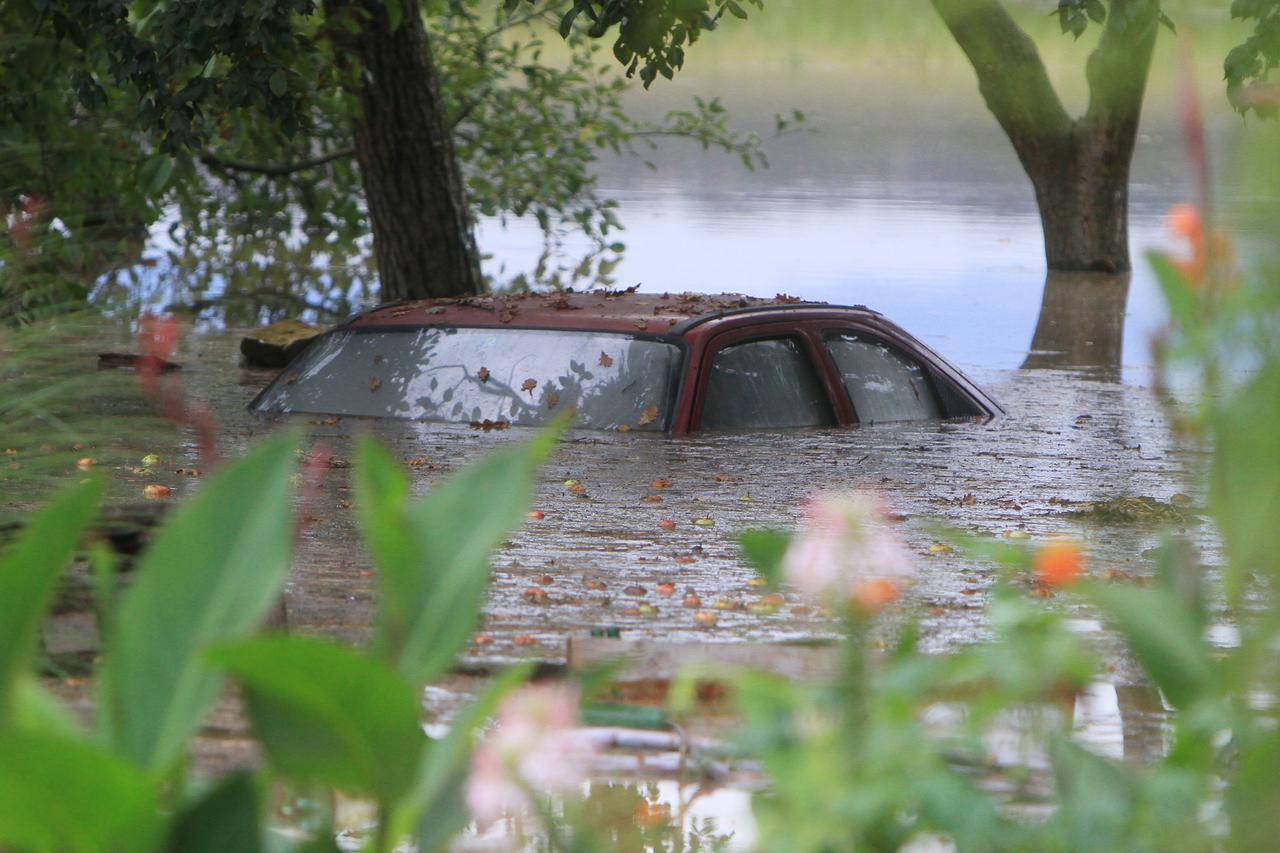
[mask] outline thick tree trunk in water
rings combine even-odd
[[[1034,186],[1043,229],[1046,259],[1049,270],[1114,273],[1127,272],[1130,266],[1128,243],[1128,206],[1129,156],[1123,151],[1107,150],[1112,142],[1077,125],[1076,132],[1063,146],[1063,159],[1028,163],[1027,169]]]
[[[1049,270],[1121,273],[1130,270],[1128,243],[1128,188],[1130,167],[1158,22],[1155,0],[1112,0],[1099,44],[1087,62],[1090,102],[1085,115],[1075,120],[1065,111],[1053,88],[1033,41],[1012,20],[999,0],[931,0],[974,68],[984,100],[1011,142],[1034,187],[1044,233],[1046,259]]]
[[[482,292],[483,281],[464,187],[431,51],[416,3],[404,3],[405,15],[399,26],[393,30],[383,0],[358,0],[350,5],[361,17],[361,29],[356,35],[335,35],[335,40],[359,60],[361,79],[357,94],[361,113],[353,119],[356,156],[361,170],[383,300],[462,295]],[[346,2],[327,0],[326,12],[341,15]]]

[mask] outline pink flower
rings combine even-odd
[[[914,571],[906,550],[886,529],[886,509],[876,497],[861,492],[848,495],[823,495],[810,500],[803,520],[783,560],[783,578],[804,593],[817,597],[877,609],[895,598]]]
[[[477,746],[472,761],[472,771],[466,785],[466,802],[477,822],[484,826],[509,813],[530,809],[528,792],[563,793],[579,787],[585,779],[587,758],[594,751],[590,741],[574,728],[578,720],[579,692],[569,685],[533,685],[522,688],[506,698],[498,708],[496,728]]]

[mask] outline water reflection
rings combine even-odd
[[[1049,271],[1046,276],[1040,311],[1029,353],[1022,365],[1022,369],[1059,368],[1085,368],[1095,378],[1119,383],[1121,376],[1125,318],[1130,282],[1130,274]]]

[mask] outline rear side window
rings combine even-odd
[[[931,385],[920,364],[877,340],[850,334],[839,334],[827,338],[827,346],[841,374],[845,388],[859,421],[864,424],[941,418],[941,408]]]
[[[703,430],[787,428],[834,425],[834,419],[825,393],[815,374],[810,359],[796,340],[787,337],[746,342],[723,348],[715,355],[710,374],[701,422]]]

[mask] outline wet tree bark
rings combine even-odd
[[[933,5],[974,67],[985,102],[1005,132],[1034,187],[1044,234],[1046,260],[1049,270],[1120,273],[1130,270],[1128,243],[1128,194],[1129,172],[1140,119],[1142,102],[1158,25],[1156,3],[1151,0],[1112,0],[1099,43],[1087,62],[1090,101],[1085,115],[1072,119],[1060,102],[1033,41],[1011,18],[999,0],[932,0]]]
[[[483,279],[462,177],[428,39],[416,3],[406,3],[404,19],[394,28],[383,0],[325,0],[327,17],[352,16],[361,24],[354,35],[333,27],[335,44],[359,61],[358,114],[353,120],[355,149],[364,187],[383,300],[464,295],[483,291]]]

